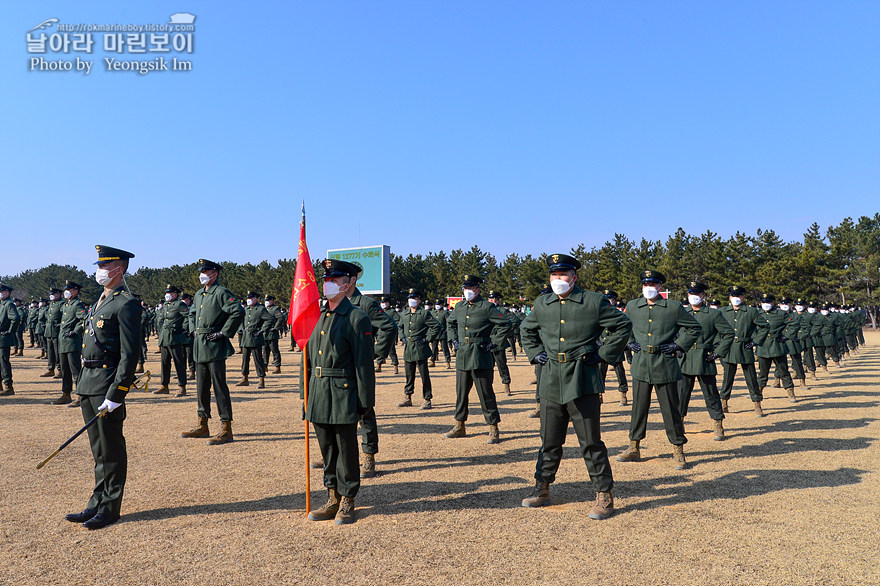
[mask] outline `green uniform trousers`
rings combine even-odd
[[[433,398],[432,391],[432,386],[429,373],[428,363],[427,359],[421,361],[415,362],[404,361],[405,381],[404,393],[408,396],[412,395],[414,392],[416,368],[418,368],[422,385],[422,392],[424,400],[430,400]]]
[[[264,362],[267,366],[270,362],[270,353],[273,360],[272,363],[274,367],[281,367],[281,355],[278,340],[267,340],[263,348],[263,354]]]
[[[73,383],[78,379],[82,365],[81,356],[81,352],[72,352],[68,353],[61,353],[59,363],[62,380],[62,393],[69,394],[73,392]]]
[[[184,345],[179,344],[177,345],[160,347],[161,359],[161,384],[165,386],[169,385],[171,374],[171,366],[173,361],[178,381],[179,387],[185,387],[187,379],[186,356]]]
[[[802,361],[806,368],[810,372],[815,372],[816,368],[813,351],[813,347],[808,347],[803,350]]]
[[[366,454],[378,454],[378,426],[374,407],[369,407],[366,412],[361,415],[359,420],[361,428],[362,440],[362,451]]]
[[[95,487],[85,508],[97,510],[97,512],[116,516],[120,514],[122,501],[127,474],[127,456],[126,443],[123,433],[123,423],[126,416],[126,407],[124,404],[101,418],[87,430],[94,461]],[[91,420],[96,414],[105,397],[104,395],[88,395],[81,397],[81,408],[84,422]]]
[[[509,368],[507,364],[506,350],[502,349],[497,349],[492,352],[494,360],[501,378],[502,384],[510,384],[511,380],[510,375]]]
[[[721,390],[720,391],[720,397],[725,400],[730,398],[733,385],[738,366],[742,367],[743,374],[752,401],[757,402],[762,401],[762,394],[759,386],[755,367],[754,363],[748,363],[740,365],[733,363],[727,363],[723,363],[724,371],[724,376]]]
[[[776,374],[782,381],[783,388],[787,389],[795,387],[789,372],[786,355],[769,358],[762,357],[758,357],[759,365],[758,383],[761,388],[766,387],[768,381],[771,364],[776,364],[775,370]]]
[[[439,350],[443,349],[442,350],[446,364],[451,364],[451,355],[448,343],[444,340],[434,340],[432,343],[432,359],[436,362],[439,358]]]
[[[693,389],[697,378],[699,378],[700,385],[703,395],[707,410],[712,420],[723,420],[724,416],[719,391],[717,385],[716,375],[683,375],[683,379],[680,381],[679,390],[679,407],[682,419],[686,416]]]
[[[324,461],[324,485],[328,488],[335,488],[340,495],[354,498],[357,494],[360,484],[359,455],[357,445],[357,424],[326,424],[312,423]]]
[[[196,379],[198,410],[199,418],[211,418],[211,388],[213,388],[221,421],[232,421],[232,408],[230,394],[226,379],[226,359],[196,364]]]
[[[684,445],[687,441],[679,408],[678,381],[668,383],[654,384],[634,379],[632,386],[633,390],[630,434],[630,440],[639,441],[645,438],[646,434],[647,422],[651,399],[652,388],[656,393],[662,416],[666,433],[670,443],[674,445]]]
[[[493,369],[460,370],[456,369],[456,403],[455,420],[463,422],[468,419],[469,394],[472,387],[476,387],[482,411],[487,424],[496,424],[500,422],[500,417],[493,388]]]
[[[13,384],[12,370],[10,358],[11,352],[11,347],[0,347],[0,379],[5,383]]]
[[[48,361],[47,368],[51,370],[60,365],[59,346],[59,341],[57,337],[52,338],[46,337],[47,349],[47,355]]]
[[[242,366],[241,371],[244,376],[249,375],[250,365],[250,358],[253,356],[255,368],[258,377],[266,377],[266,364],[263,357],[262,347],[242,347]]]
[[[551,483],[555,481],[556,475],[563,453],[563,446],[566,438],[569,421],[571,422],[580,444],[581,452],[594,488],[598,492],[611,492],[613,485],[612,472],[606,447],[600,437],[600,398],[598,394],[581,396],[563,405],[544,400],[540,406],[540,432],[542,443],[536,466],[535,479],[541,482]]]
[[[628,384],[623,364],[622,361],[612,365],[618,381],[618,391],[624,393],[628,392]],[[603,361],[599,364],[600,377],[604,384],[607,374],[609,364]]]

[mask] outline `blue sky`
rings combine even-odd
[[[206,258],[243,262],[296,256],[300,202],[306,200],[311,257],[320,259],[327,249],[387,243],[398,254],[480,247],[498,256],[567,250],[580,243],[599,247],[617,231],[634,238],[664,239],[680,226],[690,233],[776,230],[785,240],[797,240],[814,220],[823,226],[880,211],[880,2],[283,2],[241,3],[158,1],[148,3],[31,1],[4,4],[0,38],[2,130],[0,149],[5,247],[0,275],[53,263],[90,265],[97,242],[132,250],[137,266],[168,266]],[[46,19],[89,24],[164,23],[177,11],[196,14],[195,46],[191,72],[105,72],[98,33],[91,73],[30,71],[25,32]],[[76,59],[73,52],[45,58]],[[125,61],[153,56],[119,55]]]

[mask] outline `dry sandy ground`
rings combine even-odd
[[[435,410],[397,409],[404,377],[381,372],[377,394],[380,429],[379,476],[364,482],[357,500],[359,521],[350,527],[305,520],[303,424],[293,375],[299,354],[283,352],[284,374],[269,377],[268,390],[233,388],[235,443],[216,447],[178,437],[196,421],[195,399],[131,393],[126,428],[130,467],[121,522],[95,533],[63,520],[63,514],[83,509],[92,486],[92,459],[84,436],[38,472],[34,466],[83,424],[79,410],[45,404],[58,395],[59,381],[37,377],[45,368],[32,349],[14,360],[17,394],[0,401],[0,531],[0,582],[14,584],[366,584],[417,583],[588,584],[880,584],[880,463],[878,409],[880,393],[880,333],[867,332],[868,346],[839,372],[824,376],[791,405],[780,389],[767,389],[764,419],[755,419],[741,377],[734,392],[726,442],[714,442],[700,393],[696,393],[687,421],[689,471],[674,471],[655,402],[641,463],[614,463],[616,515],[603,523],[586,517],[594,495],[572,431],[549,508],[523,509],[519,503],[531,490],[538,441],[538,421],[525,417],[533,404],[532,368],[522,360],[511,364],[515,397],[500,397],[502,444],[487,446],[485,425],[474,394],[468,437],[449,441],[441,436],[453,424],[454,372],[434,368]],[[611,391],[604,407],[603,437],[613,457],[628,444],[629,409],[617,406],[617,393]],[[325,497],[319,474],[312,473],[312,501],[318,507]],[[236,382],[240,356],[229,358],[230,382]],[[147,367],[159,372],[153,340]]]

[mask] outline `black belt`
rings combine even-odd
[[[314,374],[317,378],[330,377],[335,377],[350,378],[355,376],[355,368],[327,368],[316,366],[314,369]]]
[[[584,358],[597,351],[598,347],[594,345],[588,345],[576,349],[567,353],[557,353],[555,357],[553,355],[549,355],[550,360],[561,363],[572,362],[579,359]]]
[[[83,368],[105,368],[114,368],[118,365],[118,361],[114,362],[107,362],[103,360],[90,360],[82,359],[81,362]]]

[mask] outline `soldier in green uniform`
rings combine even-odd
[[[29,348],[33,348],[36,347],[38,339],[36,332],[39,311],[38,310],[38,301],[32,301],[29,305],[29,309],[27,326],[30,340]]]
[[[172,284],[168,284],[165,291],[165,302],[157,316],[157,337],[161,355],[161,386],[153,394],[169,394],[172,361],[177,375],[178,389],[177,397],[186,397],[187,371],[185,345],[190,341],[186,331],[188,319],[188,307],[180,298],[181,289]]]
[[[50,291],[49,299],[50,301],[47,312],[47,319],[45,333],[47,344],[47,352],[48,362],[47,371],[39,376],[45,378],[61,378],[60,369],[56,375],[56,369],[59,365],[60,359],[58,349],[58,340],[61,317],[64,301],[62,298],[62,292],[58,289],[53,287]]]
[[[589,514],[591,519],[605,519],[613,515],[613,477],[606,447],[601,439],[600,422],[600,397],[604,384],[599,375],[600,361],[612,362],[623,350],[633,327],[627,316],[612,307],[601,294],[581,291],[576,284],[580,261],[566,254],[554,254],[547,257],[553,293],[537,297],[534,308],[521,325],[522,344],[530,361],[543,366],[540,391],[541,448],[538,454],[535,475],[536,484],[532,494],[521,502],[526,507],[543,506],[549,502],[549,485],[554,482],[561,459],[569,422],[573,424],[597,498]],[[598,338],[604,332],[608,332],[604,344],[599,345]]]
[[[187,340],[184,344],[184,348],[186,356],[188,371],[187,381],[195,380],[195,363],[193,354],[194,338],[195,336],[194,315],[191,310],[193,299],[191,293],[183,292],[180,297],[183,302],[187,307],[187,319],[185,323],[185,331],[187,335]]]
[[[743,298],[747,292],[741,287],[733,285],[729,291],[730,304],[721,309],[722,315],[734,330],[734,339],[729,353],[721,358],[725,364],[724,377],[720,393],[723,411],[729,413],[728,404],[738,366],[741,367],[757,417],[764,417],[761,405],[763,397],[758,381],[755,366],[754,346],[763,338],[768,323],[759,314],[757,309],[743,304]]]
[[[794,385],[788,369],[785,344],[788,339],[784,334],[788,320],[788,314],[776,307],[775,296],[771,293],[763,293],[761,299],[761,316],[767,323],[758,346],[758,357],[759,367],[758,382],[762,393],[767,384],[771,364],[775,364],[776,369],[791,402],[795,402]]]
[[[0,282],[0,378],[3,384],[3,389],[0,396],[9,396],[14,394],[13,377],[10,358],[11,349],[17,345],[16,334],[21,318],[10,297],[14,288]]]
[[[683,348],[690,348],[700,337],[702,329],[698,321],[686,312],[679,302],[665,299],[659,295],[659,286],[666,281],[661,272],[646,269],[641,275],[643,298],[628,301],[625,313],[633,323],[632,340],[629,345],[634,354],[631,370],[633,392],[630,431],[630,447],[617,457],[617,461],[640,461],[640,441],[645,438],[652,388],[656,393],[667,436],[674,449],[674,467],[679,470],[687,467],[682,446],[687,442],[679,408],[678,382],[682,377],[677,355],[683,354]]]
[[[40,298],[38,305],[38,310],[36,334],[41,351],[40,355],[36,357],[37,360],[47,358],[47,344],[45,336],[46,323],[48,312],[48,308],[49,300],[46,298]]]
[[[794,372],[794,379],[799,380],[801,387],[807,390],[806,375],[802,361],[803,341],[800,336],[802,328],[800,312],[792,311],[791,304],[791,300],[784,296],[779,299],[778,309],[786,314],[786,326],[783,332],[783,337],[787,338],[783,344],[785,349],[786,355],[790,357],[791,363],[791,368]],[[781,372],[777,369],[774,376],[775,380],[774,386],[777,388],[781,387]]]
[[[98,267],[95,278],[104,289],[87,316],[82,356],[82,368],[77,384],[77,392],[80,396],[83,419],[87,422],[104,409],[107,413],[87,430],[94,460],[95,487],[83,512],[66,515],[68,521],[82,523],[87,529],[100,529],[119,520],[127,472],[127,453],[122,424],[126,417],[125,397],[135,377],[135,370],[141,337],[141,313],[138,301],[124,288],[124,277],[133,254],[116,248],[98,245]]]
[[[391,319],[395,325],[395,330],[391,335],[392,339],[388,344],[388,352],[387,357],[390,357],[390,362],[394,370],[394,374],[399,374],[399,360],[396,349],[397,344],[399,340],[399,329],[400,313],[393,308],[391,304],[391,300],[387,297],[382,297],[380,307]],[[381,358],[377,360],[375,372],[381,372],[381,368],[387,358]]]
[[[517,347],[516,349],[519,329],[521,325],[521,320],[511,306],[510,302],[505,302],[503,306],[507,316],[511,319],[513,330],[508,340],[512,360],[516,362],[517,356]]]
[[[688,288],[689,313],[699,322],[702,329],[700,337],[691,347],[687,348],[685,354],[681,359],[682,382],[680,388],[679,404],[682,418],[686,416],[695,381],[699,379],[707,410],[714,423],[714,440],[720,441],[725,438],[723,426],[724,415],[716,380],[717,371],[715,360],[728,354],[734,338],[734,331],[718,310],[705,306],[706,286],[698,281],[690,281]]]
[[[350,303],[347,291],[356,287],[358,267],[344,261],[328,259],[323,263],[325,273],[323,291],[329,306],[323,311],[307,343],[307,362],[301,370],[301,375],[308,377],[309,394],[304,417],[313,424],[324,462],[324,484],[328,491],[328,500],[325,505],[309,514],[309,519],[316,521],[335,519],[335,524],[347,524],[355,521],[355,498],[361,485],[358,467],[357,426],[359,417],[375,405],[375,388],[373,326],[370,317]]]
[[[801,358],[805,373],[809,372],[812,379],[817,381],[816,368],[813,351],[815,344],[812,332],[815,309],[811,313],[809,310],[810,303],[804,298],[797,298],[794,307],[798,317],[800,325],[797,335],[802,347]]]
[[[28,312],[27,308],[23,306],[21,299],[17,298],[13,299],[13,303],[19,315],[19,324],[16,333],[16,339],[15,356],[23,356],[24,342],[24,331],[26,328],[28,316]]]
[[[234,386],[249,386],[249,377],[250,357],[253,356],[255,368],[259,379],[258,389],[265,389],[266,364],[263,357],[263,350],[266,344],[266,337],[275,325],[275,319],[260,301],[260,294],[254,291],[248,291],[246,298],[245,318],[242,325],[243,333],[241,345],[243,349],[242,362],[242,379]]]
[[[628,400],[627,396],[628,390],[628,385],[623,363],[625,356],[623,350],[619,355],[612,357],[616,360],[610,363],[614,370],[618,381],[618,389],[620,396],[619,402],[620,406],[628,406]],[[605,289],[603,293],[604,297],[612,307],[617,307],[617,293],[611,289]],[[609,363],[603,360],[600,364],[600,376],[603,382],[603,391],[607,374]],[[604,331],[600,337],[600,342],[604,345],[606,337],[610,334],[610,331]]]
[[[463,281],[464,299],[458,303],[447,318],[447,334],[456,352],[456,395],[455,426],[444,435],[448,438],[464,437],[466,433],[465,423],[468,417],[468,399],[471,388],[475,385],[485,420],[489,427],[488,444],[500,443],[498,425],[500,417],[492,384],[494,360],[492,352],[506,342],[512,324],[496,306],[480,297],[482,279],[475,275],[465,275]]]
[[[232,422],[232,405],[226,378],[226,359],[235,353],[230,340],[235,334],[244,319],[244,312],[235,296],[217,282],[221,266],[209,260],[199,259],[199,280],[203,288],[196,292],[191,310],[195,333],[194,356],[196,363],[196,381],[199,419],[196,427],[180,435],[186,438],[205,438],[210,436],[209,428],[211,388],[213,388],[221,423],[221,431],[208,441],[208,445],[219,445],[233,441]]]
[[[81,286],[73,281],[67,280],[65,286],[63,296],[65,300],[62,306],[61,321],[59,328],[59,369],[62,376],[62,383],[61,396],[50,404],[58,405],[69,404],[73,407],[80,406],[81,400],[80,396],[71,404],[74,380],[78,380],[81,369],[81,357],[83,342],[84,324],[88,311],[85,305],[79,297]]]
[[[510,347],[509,337],[505,341],[492,351],[492,353],[506,396],[512,396],[512,392],[510,386],[511,380],[509,368],[507,364],[506,350]],[[495,305],[501,313],[510,323],[510,332],[515,328],[515,322],[510,313],[501,303],[501,295],[496,291],[490,289],[488,299],[489,303]]]
[[[363,272],[363,268],[347,262],[348,266],[357,266],[358,272],[352,276],[355,281],[346,291],[346,296],[352,305],[367,314],[370,320],[372,329],[372,338],[374,342],[374,359],[377,364],[389,354],[391,346],[394,342],[398,327],[388,315],[381,308],[380,304],[370,297],[364,296],[356,286],[357,280]],[[361,478],[372,478],[375,474],[375,456],[378,452],[378,426],[374,406],[371,405],[361,416],[360,421],[362,440],[363,462],[361,468]]]
[[[274,368],[273,374],[281,374],[281,355],[279,347],[279,341],[283,331],[286,321],[283,310],[275,304],[275,296],[266,294],[264,304],[269,314],[274,320],[273,325],[264,336],[266,341],[263,352],[264,354],[264,363],[268,366],[271,354]]]
[[[451,364],[451,355],[449,349],[447,338],[446,327],[448,312],[443,304],[443,300],[437,298],[432,313],[433,317],[436,319],[440,328],[440,334],[432,343],[432,354],[430,366],[434,366],[439,356],[440,349],[443,353],[447,370],[452,369]]]
[[[397,407],[409,407],[413,405],[412,400],[415,383],[415,372],[418,367],[422,384],[423,402],[421,409],[426,410],[432,408],[432,388],[428,364],[428,359],[431,355],[430,343],[436,340],[439,335],[440,325],[429,311],[420,307],[421,299],[421,294],[418,289],[410,288],[407,296],[409,308],[400,317],[400,335],[404,342],[404,367],[406,379],[404,389],[404,399]]]
[[[830,302],[829,307],[831,311],[830,317],[833,319],[835,326],[835,350],[838,356],[838,362],[837,367],[846,357],[845,326],[843,315],[840,312],[840,308],[838,304]]]

